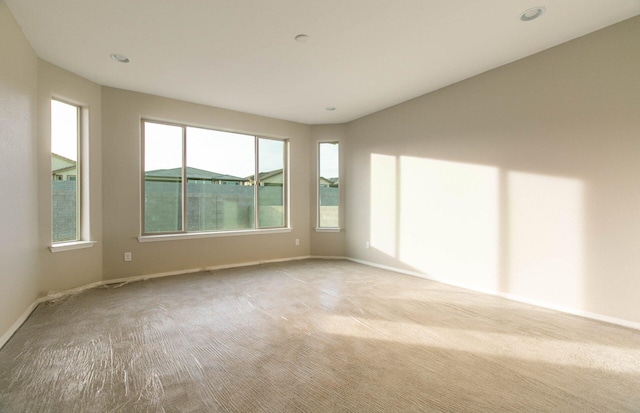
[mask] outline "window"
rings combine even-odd
[[[339,142],[320,142],[318,145],[318,228],[339,228]]]
[[[143,121],[144,172],[143,181],[143,234],[165,234],[195,232],[239,231],[286,227],[288,222],[286,202],[287,180],[287,141],[180,125]]]
[[[76,241],[80,240],[80,203],[81,199],[80,192],[79,156],[80,150],[79,138],[80,124],[80,108],[57,100],[51,99],[51,151],[52,201],[52,243],[59,243]]]

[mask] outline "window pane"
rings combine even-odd
[[[55,100],[51,100],[51,163],[52,185],[52,242],[74,241],[79,239],[80,228],[79,223],[79,204],[80,200],[79,191],[78,158],[78,132],[79,128],[78,107]]]
[[[145,183],[144,188],[144,229],[144,233],[173,232],[182,231],[182,127],[146,122],[144,122],[144,147],[145,151],[144,160]]]
[[[339,144],[336,142],[323,142],[319,144],[319,227],[323,228],[339,228]]]
[[[187,127],[187,231],[206,231],[250,229],[254,228],[254,190],[252,178],[255,170],[255,138],[251,136],[191,127]]]
[[[283,227],[285,223],[284,192],[284,181],[285,171],[284,167],[285,145],[285,141],[258,138],[259,168],[259,181],[258,194],[259,216],[259,228],[276,227]]]

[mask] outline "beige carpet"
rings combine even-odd
[[[57,302],[40,305],[0,352],[0,412],[504,412],[640,412],[640,332],[550,311],[345,261],[307,260],[177,276],[133,283],[116,288],[92,289]]]

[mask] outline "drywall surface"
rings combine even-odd
[[[310,126],[226,110],[139,93],[104,87],[102,92],[103,124],[103,152],[104,260],[104,279],[111,279],[148,274],[154,274],[247,262],[251,262],[309,255],[310,247],[309,176]],[[176,240],[140,243],[137,238],[141,230],[141,118],[172,122],[215,129],[286,139],[290,139],[290,210],[291,232]],[[132,252],[132,261],[124,263],[123,252]],[[300,239],[300,246],[295,246],[295,239]]]
[[[310,192],[311,224],[315,228],[318,224],[318,142],[339,142],[339,159],[340,165],[339,169],[340,175],[339,197],[340,232],[320,232],[313,229],[311,233],[311,256],[328,256],[333,257],[344,256],[345,252],[345,238],[346,220],[345,218],[346,206],[345,165],[344,166],[345,152],[347,151],[346,124],[337,124],[335,125],[315,125],[311,127],[312,144],[310,148]]]
[[[40,59],[38,69],[39,142],[39,204],[40,208],[39,243],[39,259],[43,265],[41,289],[44,294],[73,288],[99,281],[102,276],[102,230],[101,119],[101,86]],[[82,155],[81,164],[83,178],[88,178],[88,199],[83,199],[83,207],[88,203],[88,221],[82,223],[89,226],[90,234],[87,239],[98,243],[90,248],[53,253],[46,247],[51,245],[51,124],[51,98],[55,98],[80,107],[88,118],[81,120],[83,133],[86,137],[81,146]]]
[[[499,292],[542,304],[636,322],[640,321],[640,253],[640,68],[640,16],[348,124],[347,163],[347,253],[350,257],[418,272],[450,282],[482,290]]]
[[[2,195],[0,206],[0,335],[4,335],[38,297],[38,259],[38,250],[46,247],[38,241],[38,196],[34,189],[38,186],[37,141],[37,58],[5,3],[0,0],[0,48],[2,55],[0,62],[0,158],[3,174],[0,184]]]

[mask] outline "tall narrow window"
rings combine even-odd
[[[80,151],[79,137],[80,123],[80,108],[57,100],[51,99],[51,157],[52,221],[52,243],[58,243],[76,241],[80,239],[80,203],[81,199],[80,190],[81,186],[80,161],[79,157]]]
[[[172,125],[143,121],[144,141],[144,185],[143,234],[198,232],[239,231],[269,228],[279,228],[287,226],[286,189],[287,141],[181,125]]]
[[[339,228],[339,146],[338,142],[320,142],[318,148],[318,228]]]

